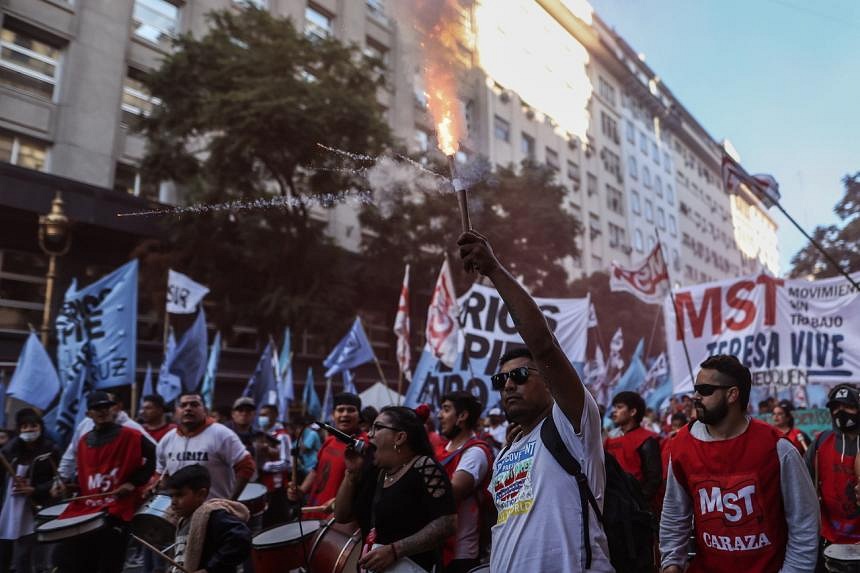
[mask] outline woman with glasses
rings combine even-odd
[[[439,569],[443,540],[456,532],[456,511],[450,482],[444,471],[435,460],[423,423],[416,413],[409,408],[389,406],[383,409],[371,426],[369,434],[374,450],[372,471],[363,471],[364,458],[348,448],[345,456],[347,471],[336,496],[335,515],[337,522],[345,523],[356,520],[360,523],[366,540],[365,554],[359,562],[363,568],[375,572],[419,573]]]

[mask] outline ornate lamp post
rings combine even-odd
[[[68,251],[71,243],[70,229],[71,225],[64,211],[63,207],[64,203],[58,191],[51,205],[51,210],[48,214],[39,216],[39,230],[38,235],[39,245],[43,252],[49,256],[49,264],[46,276],[46,292],[41,331],[41,340],[43,345],[47,346],[49,340],[54,283],[56,276],[56,257],[65,255]]]

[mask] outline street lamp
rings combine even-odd
[[[56,275],[56,257],[65,255],[68,251],[71,243],[70,236],[70,220],[66,217],[63,207],[64,203],[61,197],[61,193],[57,192],[51,204],[51,211],[46,215],[40,215],[38,238],[40,247],[45,254],[49,256],[49,263],[46,278],[46,291],[41,330],[41,336],[42,344],[47,346],[49,338],[54,282]]]

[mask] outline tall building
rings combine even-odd
[[[747,188],[729,196],[722,188],[719,165],[724,150],[631,47],[592,11],[586,0],[457,0],[460,39],[449,58],[459,77],[458,95],[466,127],[460,141],[463,154],[481,154],[500,166],[528,159],[551,166],[568,192],[564,207],[582,220],[581,257],[565,261],[571,279],[607,269],[612,260],[626,265],[644,256],[660,236],[675,283],[688,284],[758,271],[778,272],[776,224]],[[142,178],[138,170],[146,142],[127,128],[132,116],[148,114],[159,103],[147,93],[139,79],[170,51],[170,39],[182,32],[206,33],[208,11],[239,6],[232,0],[7,0],[0,4],[0,218],[5,223],[0,233],[0,368],[11,366],[28,328],[41,323],[47,259],[37,246],[38,215],[48,212],[55,191],[62,191],[68,214],[76,222],[71,252],[60,260],[60,285],[73,276],[94,278],[120,262],[137,243],[160,234],[151,220],[116,220],[116,209],[143,209],[154,202],[177,203],[182,189]],[[434,149],[434,123],[428,112],[422,77],[421,37],[393,8],[403,8],[402,0],[244,0],[281,16],[287,16],[309,36],[329,36],[358,45],[387,64],[387,82],[377,95],[395,135],[417,151]],[[331,235],[346,248],[357,250],[361,234],[356,211],[344,205],[326,213]],[[161,335],[154,310],[143,313],[142,345],[157,364]]]

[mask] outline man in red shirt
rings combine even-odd
[[[140,415],[142,422],[142,426],[145,430],[157,443],[172,429],[176,427],[175,424],[167,422],[165,414],[166,409],[164,399],[158,395],[148,395],[143,397]]]
[[[307,506],[325,506],[327,510],[316,514],[306,513],[304,519],[323,519],[327,518],[346,470],[344,455],[347,445],[332,436],[328,436],[324,442],[318,453],[316,468],[309,472],[301,485],[297,489],[293,483],[288,490],[288,498],[295,503],[303,495],[307,495]],[[357,395],[344,392],[333,396],[333,416],[334,426],[341,431],[364,441],[368,440],[367,434],[360,431],[360,420],[361,400]]]
[[[63,541],[57,549],[56,562],[59,573],[120,573],[123,568],[128,537],[128,524],[139,504],[143,487],[149,480],[155,469],[155,448],[151,441],[136,430],[116,424],[110,408],[116,403],[104,391],[92,391],[87,398],[87,415],[94,421],[94,429],[82,436],[78,444],[76,462],[81,496],[97,496],[71,502],[59,518],[66,518],[102,512],[107,512],[107,526],[95,532]]]
[[[604,441],[604,449],[615,457],[624,471],[634,476],[640,483],[643,495],[652,505],[656,505],[656,495],[662,483],[662,472],[659,440],[658,435],[640,426],[647,408],[640,394],[630,391],[624,391],[617,394],[612,401],[612,419],[616,427]]]
[[[694,400],[697,418],[691,426],[683,427],[670,442],[666,490],[660,527],[660,545],[663,573],[696,573],[734,571],[748,573],[800,573],[814,571],[817,559],[819,518],[815,490],[796,448],[769,425],[746,415],[751,387],[751,372],[733,355],[716,355],[705,360],[696,378]],[[687,567],[690,532],[695,533],[696,553]]]

